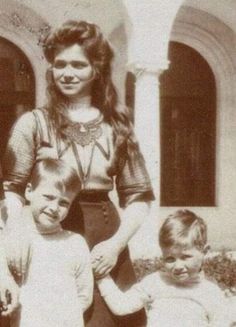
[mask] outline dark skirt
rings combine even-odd
[[[107,193],[103,193],[90,194],[82,194],[79,199],[76,200],[71,208],[70,212],[63,225],[66,229],[81,233],[86,239],[91,250],[95,245],[113,236],[119,227],[120,223],[120,218],[116,209],[112,202],[109,199]],[[111,313],[103,300],[96,286],[95,285],[93,305],[85,312],[85,327],[142,327],[146,326],[146,318],[144,310],[134,313],[130,315],[121,317],[115,316]],[[121,290],[125,291],[136,282],[134,271],[129,255],[128,247],[120,255],[117,263],[111,274],[114,280]]]

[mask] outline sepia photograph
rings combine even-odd
[[[0,0],[0,327],[236,327],[236,0],[34,0]]]

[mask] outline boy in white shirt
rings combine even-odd
[[[93,294],[93,279],[88,246],[82,236],[62,229],[61,222],[65,219],[71,204],[81,187],[79,178],[75,170],[59,160],[48,159],[37,163],[33,170],[31,180],[26,189],[25,196],[30,205],[24,207],[22,214],[26,237],[30,237],[30,250],[31,256],[26,278],[21,286],[20,295],[21,312],[12,316],[11,326],[28,327],[84,327],[83,312],[91,305]],[[14,269],[14,254],[18,252],[14,248],[14,242],[9,236],[6,242],[7,257],[10,268]]]
[[[104,278],[97,281],[101,294],[112,312],[118,315],[125,315],[139,310],[144,307],[146,310],[148,318],[147,327],[196,327],[215,326],[219,327],[230,326],[230,312],[227,312],[226,300],[222,291],[214,284],[206,279],[201,270],[204,257],[207,251],[207,229],[203,219],[197,216],[192,212],[188,210],[179,210],[165,220],[159,232],[159,242],[163,255],[163,270],[151,274],[125,292],[121,292],[114,283],[110,276]]]

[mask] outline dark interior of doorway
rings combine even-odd
[[[4,153],[6,144],[8,139],[10,130],[15,121],[21,114],[35,106],[35,83],[34,74],[30,62],[23,52],[15,45],[4,38],[0,38],[0,147],[1,159]]]
[[[161,75],[160,82],[161,106],[161,206],[215,206],[215,168],[216,146],[216,88],[214,76],[212,70],[206,61],[198,52],[186,45],[171,41],[169,49],[170,68]]]

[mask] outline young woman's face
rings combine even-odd
[[[82,47],[77,44],[75,44],[68,47],[63,48],[57,52],[54,60],[53,67],[52,71],[54,80],[57,87],[63,95],[74,100],[78,100],[82,97],[90,95],[91,91],[91,87],[93,82],[94,76],[93,68],[85,54]]]

